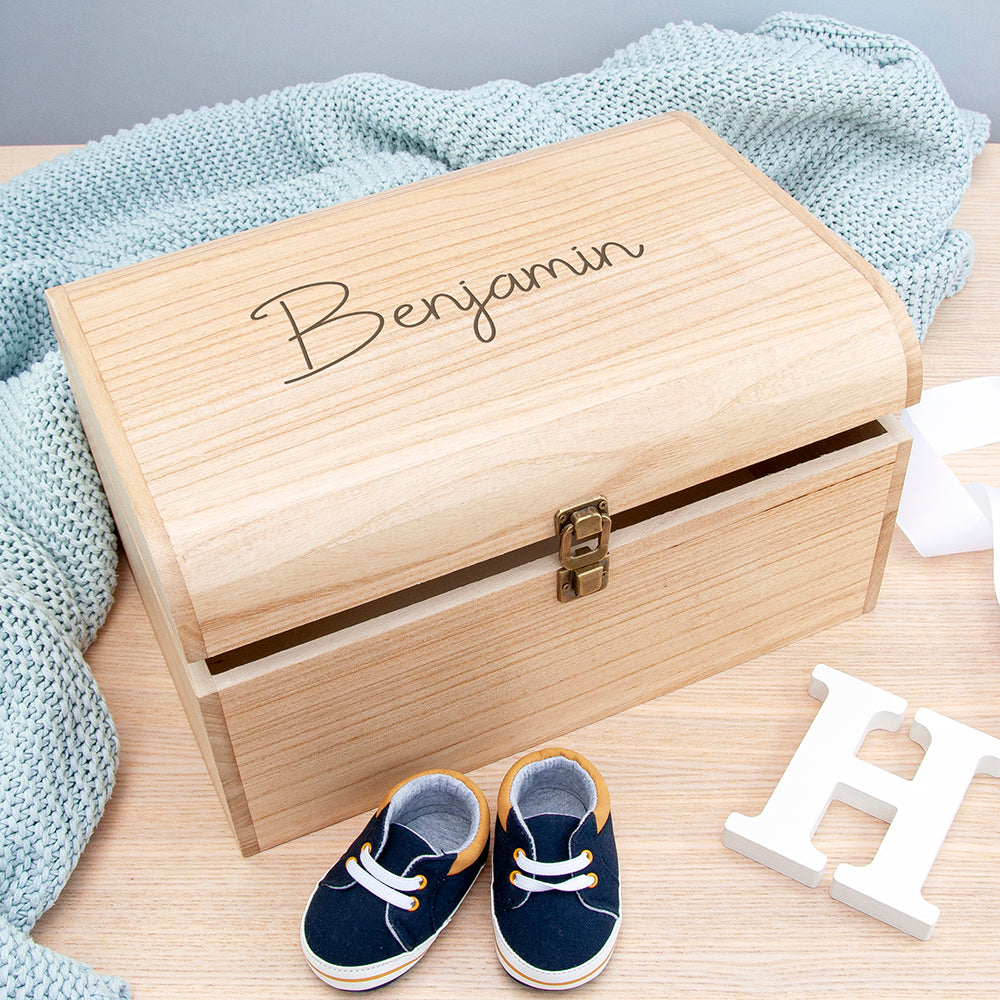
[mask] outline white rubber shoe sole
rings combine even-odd
[[[302,932],[300,936],[303,951],[309,966],[319,979],[328,985],[344,991],[362,991],[375,988],[390,982],[404,974],[424,955],[438,935],[436,934],[413,950],[384,961],[363,966],[351,967],[342,967],[327,962],[315,955],[309,947]]]

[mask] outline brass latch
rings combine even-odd
[[[566,602],[596,593],[607,586],[609,571],[609,540],[612,526],[607,498],[599,496],[583,503],[560,509],[555,516],[556,533],[559,539],[559,557],[562,568],[557,573],[557,592],[560,602]]]

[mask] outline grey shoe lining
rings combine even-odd
[[[473,792],[465,785],[452,776],[444,774],[426,774],[413,779],[393,796],[389,808],[388,821],[406,827],[422,838],[437,854],[457,853],[469,845],[478,831],[480,823],[479,803]]]
[[[541,814],[567,815],[581,819],[597,806],[597,790],[592,778],[580,764],[565,757],[557,756],[547,758],[528,764],[515,775],[511,789],[511,802],[525,820]]]

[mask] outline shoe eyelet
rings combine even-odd
[[[372,849],[372,845],[366,842],[361,848],[360,853],[364,854],[366,852],[371,856]]]
[[[414,912],[418,909],[420,904],[418,899],[414,896],[410,896],[410,904],[411,904],[408,908],[410,912]]]
[[[593,853],[588,849],[584,849],[583,853],[586,857],[587,862],[589,863],[593,861]]]
[[[593,872],[589,872],[588,875],[592,880],[592,884],[591,884],[590,888],[596,887],[599,880],[597,874]]]
[[[526,857],[525,852],[519,847],[514,850],[513,855],[513,859],[515,863],[519,863],[522,858]]]
[[[509,872],[509,879],[510,883],[516,887],[516,877],[518,873],[516,870]]]
[[[416,877],[420,880],[417,890],[422,890],[426,888],[428,883],[426,877],[419,873]]]

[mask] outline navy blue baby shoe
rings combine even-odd
[[[445,770],[422,772],[394,787],[345,854],[317,885],[304,912],[300,938],[307,961],[320,980],[342,990],[359,991],[383,985],[402,975],[421,958],[450,919],[484,865],[489,846],[489,807],[480,789],[464,775]]]
[[[597,769],[581,755],[557,747],[530,753],[512,766],[499,789],[493,855],[492,905],[496,948],[502,967],[516,980],[539,989],[568,989],[590,981],[602,971],[612,954],[621,921],[619,871],[607,786]]]

